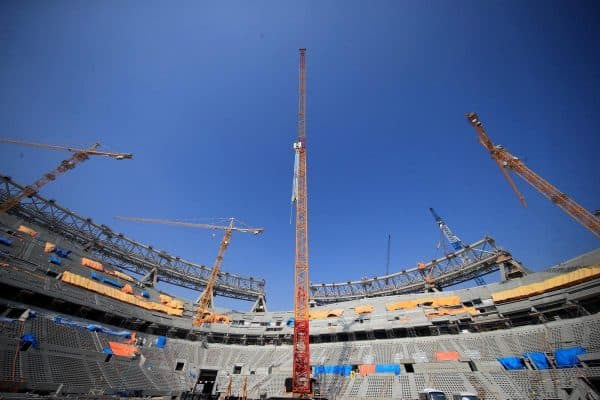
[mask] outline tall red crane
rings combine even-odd
[[[527,205],[523,196],[518,189],[506,169],[510,169],[519,175],[527,182],[551,201],[566,212],[573,218],[597,236],[600,237],[600,218],[584,208],[564,193],[560,192],[557,188],[526,166],[523,162],[499,145],[494,145],[484,130],[483,125],[481,121],[476,113],[469,113],[465,116],[477,132],[480,143],[489,151],[491,156],[496,162],[515,193],[525,208]]]
[[[295,264],[294,312],[293,360],[292,393],[301,397],[311,394],[310,373],[311,375],[309,341],[309,281],[308,246],[307,233],[308,229],[307,214],[306,150],[305,119],[306,100],[305,95],[305,49],[299,49],[299,88],[298,111],[298,139],[293,146],[295,152],[294,179],[292,201],[296,200],[296,241]]]

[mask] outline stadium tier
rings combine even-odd
[[[286,378],[291,376],[293,312],[247,312],[220,309],[221,322],[192,327],[195,305],[140,281],[141,275],[122,269],[59,230],[31,220],[17,212],[0,216],[0,365],[1,391],[52,395],[199,398],[291,398],[286,391]],[[499,283],[454,290],[361,298],[311,307],[311,363],[316,392],[326,399],[417,399],[426,388],[434,388],[450,396],[460,393],[475,393],[481,399],[563,399],[596,398],[600,380],[600,249],[542,272],[532,273]]]

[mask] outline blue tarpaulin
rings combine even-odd
[[[577,346],[575,347],[559,349],[556,349],[554,353],[556,365],[559,368],[565,368],[577,366],[579,363],[578,355],[584,354],[587,352],[583,347]]]
[[[501,358],[497,358],[497,359],[502,365],[506,370],[515,370],[524,369],[525,367],[523,362],[520,358],[514,357],[503,357]]]
[[[88,324],[90,325],[85,326],[85,328],[93,332],[100,332],[102,331],[102,327],[97,325],[92,324]]]
[[[102,276],[95,272],[91,272],[91,274],[90,275],[92,279],[97,280],[102,282],[116,287],[121,288],[125,285],[117,281],[112,280]]]
[[[36,336],[30,333],[26,333],[20,337],[20,340],[21,346],[29,345],[34,348],[37,348],[37,341]]]
[[[5,245],[10,246],[12,245],[12,240],[9,239],[3,236],[0,236],[0,243]]]
[[[332,366],[314,366],[314,375],[315,377],[322,374],[335,374],[345,376],[349,376],[352,369],[352,365],[336,365]]]
[[[131,332],[129,331],[116,331],[108,329],[109,328],[102,327],[102,333],[125,338],[131,338]]]
[[[63,258],[66,258],[71,252],[71,250],[68,250],[56,247],[54,251],[57,255]]]
[[[115,287],[121,288],[125,285],[120,282],[109,279],[105,277],[102,277],[101,280],[104,283],[111,285]]]
[[[53,264],[60,265],[61,265],[61,261],[58,257],[54,256],[50,256],[48,261]]]
[[[103,349],[103,353],[108,354],[113,354],[113,353],[110,347],[106,347],[104,348]]]
[[[400,365],[398,364],[376,364],[375,368],[375,372],[378,373],[392,373],[396,375],[400,375]]]
[[[126,338],[130,338],[131,336],[131,332],[127,331],[114,331],[110,329],[106,328],[102,326],[90,324],[86,326],[86,330],[87,329],[91,331],[100,332],[110,335],[122,337]]]
[[[160,348],[164,348],[166,344],[166,337],[164,336],[158,336],[155,343],[156,347]]]
[[[64,325],[66,326],[83,327],[81,328],[87,327],[87,324],[77,322],[61,318],[60,316],[55,316],[53,320],[56,324]]]
[[[114,331],[108,328],[104,327],[100,325],[89,324],[65,319],[59,316],[54,317],[54,322],[57,324],[73,327],[77,327],[87,329],[93,331],[105,333],[110,335],[122,337],[127,338],[131,338],[131,331]]]
[[[537,369],[550,369],[551,367],[549,362],[547,358],[546,357],[545,353],[541,352],[529,352],[531,353],[526,353],[525,352],[524,357],[530,359]]]

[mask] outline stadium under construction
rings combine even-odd
[[[290,378],[294,313],[265,311],[265,281],[221,272],[215,284],[215,294],[254,302],[253,312],[219,311],[223,321],[192,326],[196,304],[161,293],[153,286],[156,279],[190,288],[204,288],[211,269],[153,249],[35,194],[1,217],[1,303],[2,389],[7,392],[88,396],[161,396],[183,398],[287,398],[285,379]],[[311,285],[310,337],[313,390],[328,399],[416,399],[425,388],[437,388],[449,397],[458,393],[474,393],[482,399],[583,399],[598,388],[600,354],[600,249],[540,272],[527,274],[510,253],[498,247],[488,236],[425,267],[354,282]],[[503,282],[454,290],[430,290],[422,271],[433,271],[431,278],[446,286],[497,270],[503,271]],[[23,189],[16,182],[4,177],[0,194],[3,200]]]
[[[0,388],[3,398],[62,397],[99,399],[159,397],[173,399],[283,399],[287,398],[463,400],[492,399],[600,399],[600,248],[539,272],[531,272],[489,235],[469,244],[463,243],[431,208],[431,212],[451,248],[444,256],[386,275],[334,283],[311,283],[308,279],[308,213],[307,208],[305,106],[305,50],[300,49],[298,137],[293,147],[295,154],[293,199],[296,205],[296,242],[294,311],[268,311],[265,280],[221,271],[221,264],[233,232],[260,234],[263,228],[239,227],[232,218],[227,225],[208,225],[127,217],[134,220],[222,230],[224,234],[214,266],[209,267],[188,261],[125,236],[38,193],[40,188],[94,154],[125,160],[133,157],[129,154],[99,152],[96,145],[88,149],[63,148],[75,155],[33,185],[25,186],[6,176],[0,179]],[[506,170],[513,171],[596,235],[600,233],[599,217],[587,212],[509,153],[489,140],[477,115],[471,112],[467,118],[517,194],[524,201]],[[252,305],[247,313],[213,306],[213,295],[243,300]],[[201,292],[196,302],[159,290],[158,281]],[[482,279],[495,273],[500,281],[488,283]]]

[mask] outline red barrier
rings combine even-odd
[[[128,357],[130,358],[137,354],[138,350],[136,347],[131,345],[117,342],[109,342],[110,347],[113,354],[119,356]]]
[[[459,359],[459,353],[457,352],[437,352],[436,351],[435,356],[436,361],[458,361]]]
[[[366,376],[370,374],[374,374],[376,370],[376,368],[375,364],[364,364],[358,366],[359,374],[362,376]]]

